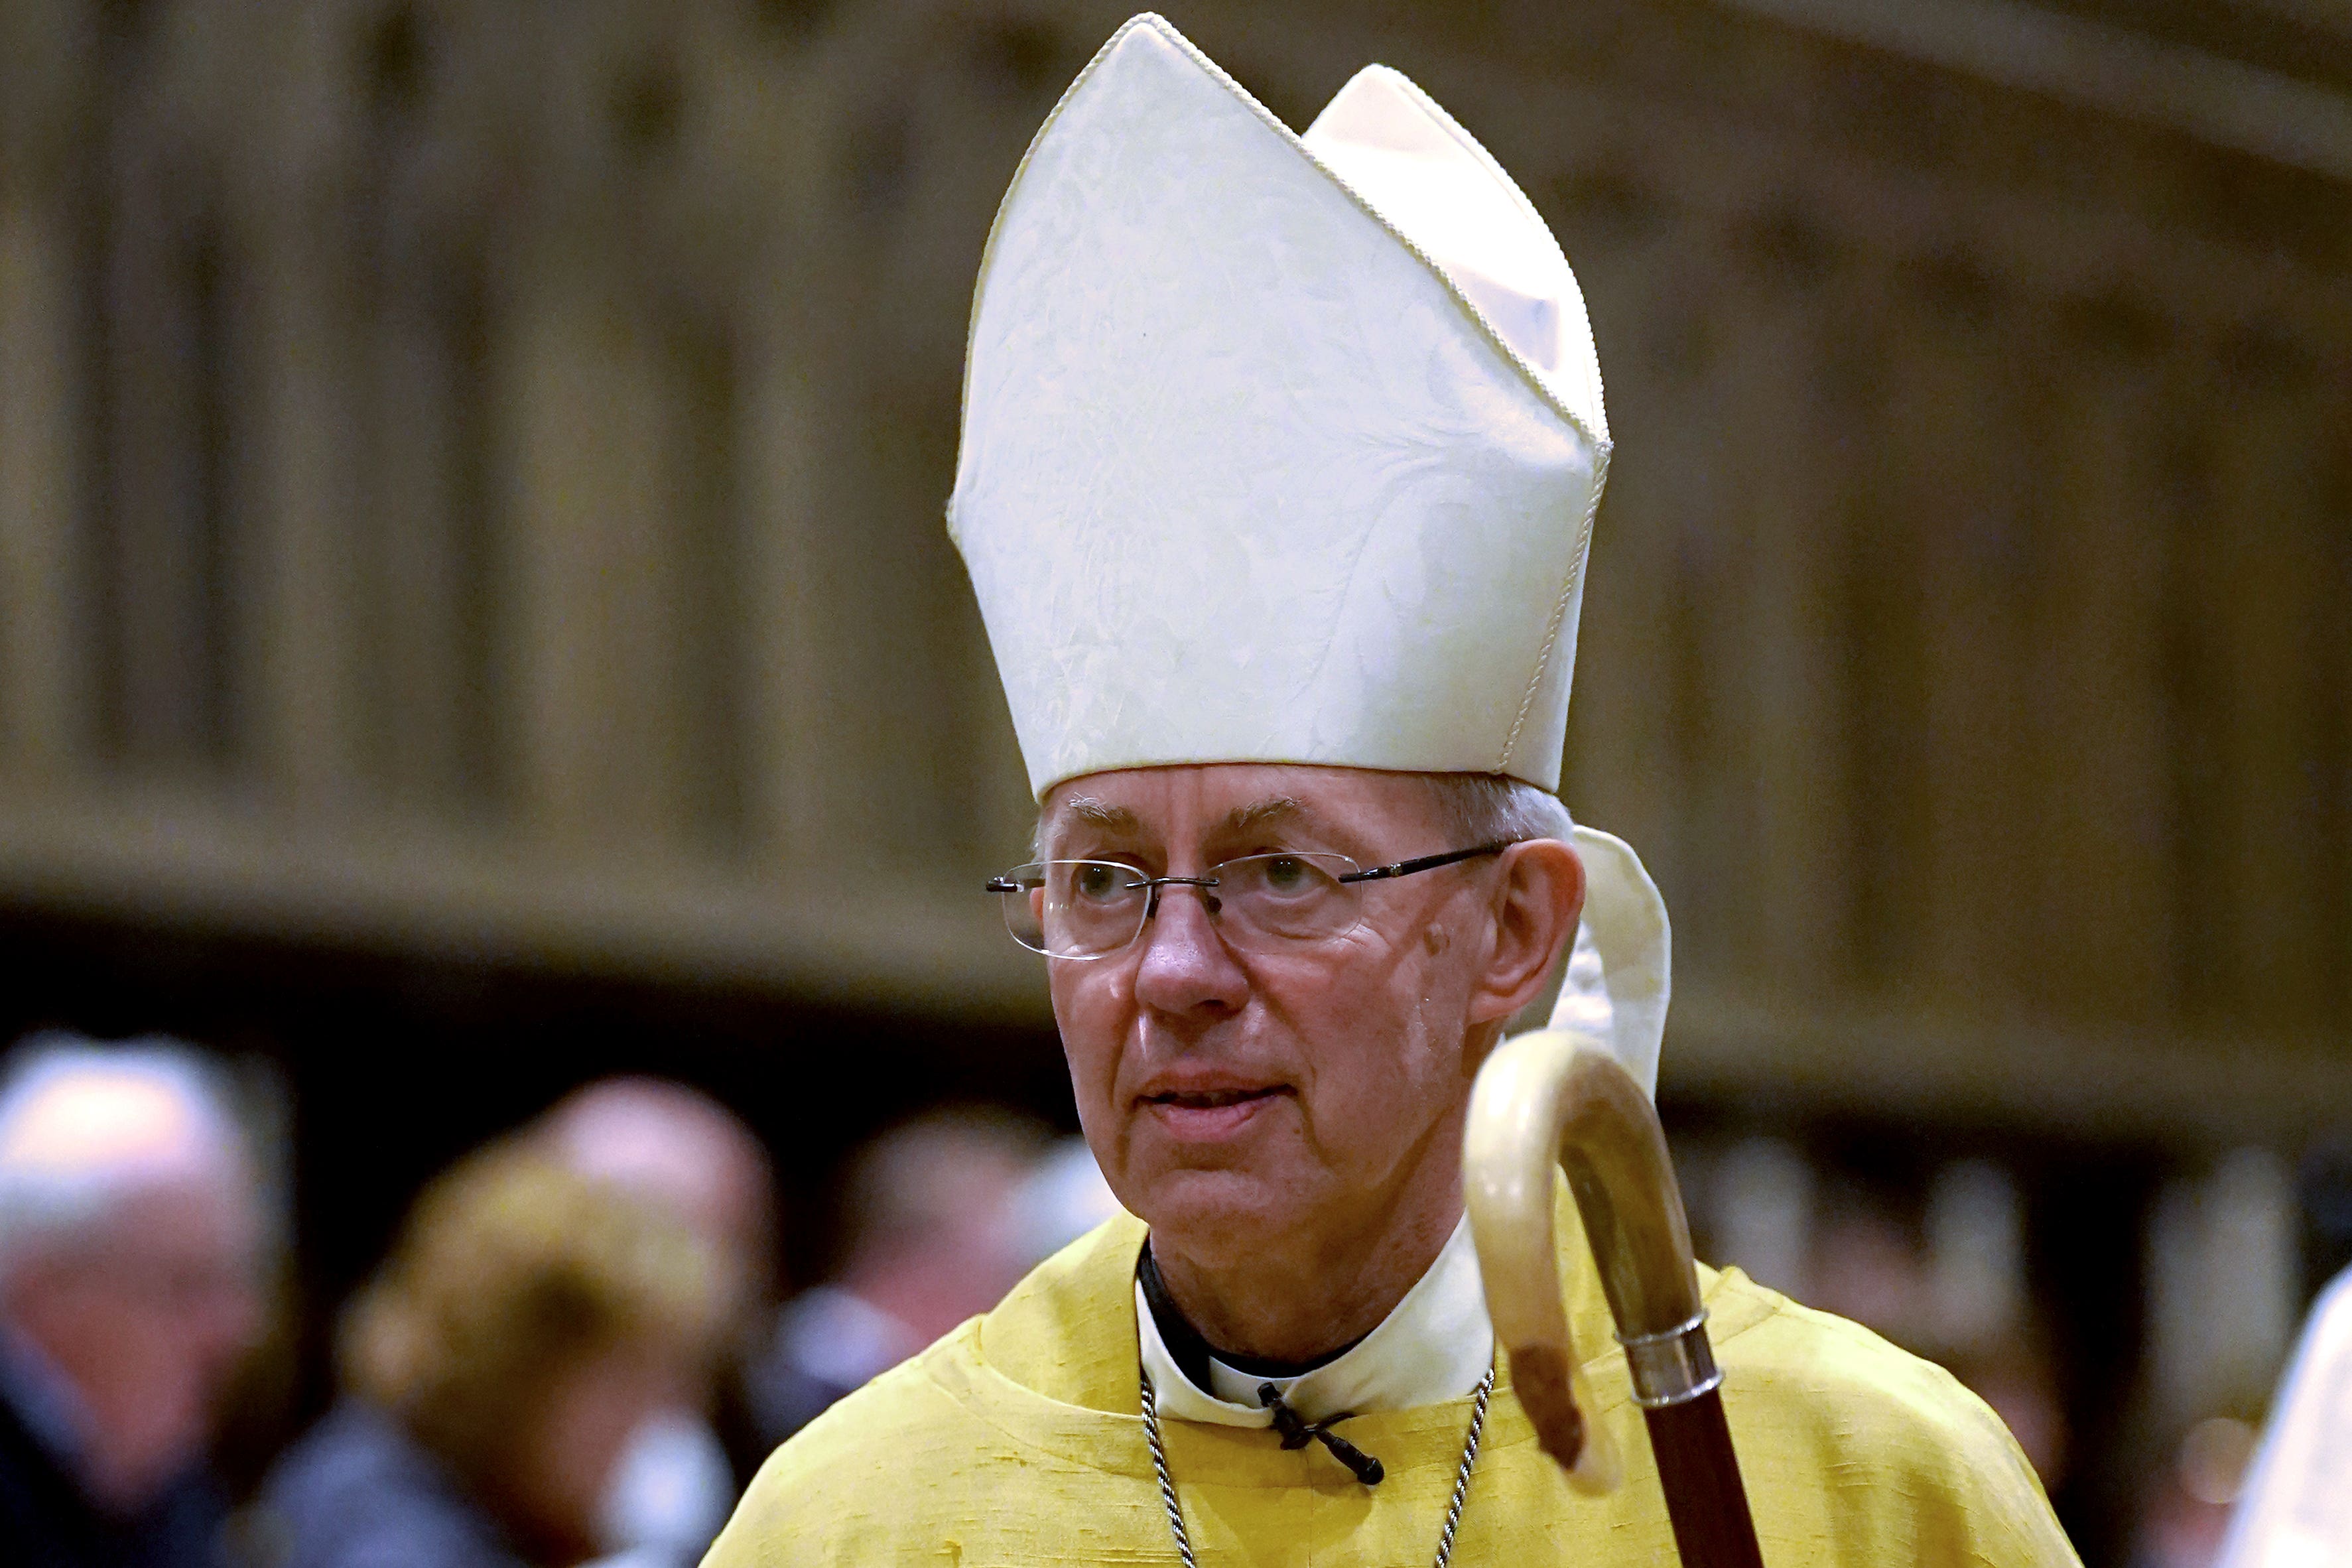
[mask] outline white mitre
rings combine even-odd
[[[948,521],[974,583],[1035,794],[1087,773],[1150,765],[1241,761],[1506,775],[1557,791],[1588,544],[1610,452],[1597,362],[1581,295],[1559,247],[1526,196],[1486,151],[1404,76],[1376,65],[1355,76],[1303,136],[1296,136],[1160,16],[1128,22],[1080,74],[1032,143],[1000,208],[982,264],[970,336],[958,477]],[[1607,1039],[1641,1079],[1653,1084],[1668,991],[1668,931],[1662,900],[1629,847],[1580,827],[1588,905],[1556,1019]]]

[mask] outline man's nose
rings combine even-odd
[[[1138,939],[1143,949],[1136,978],[1136,1000],[1144,1006],[1168,1014],[1187,1014],[1204,1007],[1219,1011],[1237,1010],[1247,997],[1248,975],[1222,939],[1210,910],[1215,889],[1178,885],[1160,888],[1157,908]]]

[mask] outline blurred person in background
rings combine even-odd
[[[193,1568],[222,1562],[225,1507],[202,1464],[225,1385],[261,1326],[257,1264],[264,1229],[249,1152],[217,1073],[191,1048],[158,1039],[111,1047],[55,1035],[26,1042],[0,1082],[0,1561],[30,1568]]]
[[[777,1225],[772,1167],[764,1145],[741,1120],[707,1094],[674,1081],[635,1076],[601,1079],[566,1096],[536,1122],[530,1134],[568,1167],[666,1207],[701,1237],[714,1266],[720,1325],[712,1413],[680,1405],[644,1423],[620,1460],[607,1500],[606,1538],[649,1563],[698,1561],[767,1449],[750,1408],[748,1379],[758,1333],[773,1321]]]
[[[565,1166],[530,1139],[508,1139],[467,1157],[421,1195],[380,1273],[346,1311],[338,1351],[344,1396],[281,1460],[264,1489],[262,1529],[284,1568],[567,1568],[615,1549],[604,1532],[614,1479],[641,1427],[674,1410],[700,1408],[725,1301],[705,1240],[663,1208]]]
[[[772,1162],[758,1137],[732,1112],[702,1091],[664,1079],[631,1076],[597,1080],[560,1100],[533,1127],[562,1161],[581,1173],[614,1183],[669,1206],[710,1246],[722,1293],[747,1309],[772,1289],[777,1224]]]
[[[1086,1139],[1073,1134],[1056,1141],[1034,1164],[1013,1194],[1013,1241],[1025,1269],[1036,1266],[1123,1212]]]
[[[1956,1172],[1995,1184],[1990,1205],[2014,1205],[2014,1188],[1980,1161],[1957,1163],[1939,1176],[1930,1198],[1926,1237],[1895,1214],[1885,1200],[1851,1182],[1831,1181],[1811,1243],[1809,1301],[1824,1310],[1854,1320],[1905,1349],[1946,1367],[2000,1416],[2047,1489],[2064,1479],[2069,1436],[2048,1338],[2026,1292],[2015,1215],[1979,1216],[1997,1236],[1990,1248],[1937,1211]]]
[[[752,1381],[753,1410],[771,1446],[789,1437],[843,1396],[923,1349],[969,1318],[993,1306],[1026,1269],[1018,1198],[1045,1142],[1040,1129],[1024,1118],[990,1108],[957,1107],[933,1110],[884,1132],[852,1158],[842,1199],[844,1261],[832,1279],[800,1295],[785,1307]]]
[[[2195,1423],[2173,1443],[2162,1445],[2169,1462],[2156,1463],[2145,1476],[2129,1562],[2132,1568],[2210,1568],[2222,1560],[2226,1542],[2261,1436],[2254,1424],[2233,1416],[2216,1416]],[[2323,1548],[2315,1555],[2297,1557],[2285,1551],[2259,1562],[2288,1563],[2343,1562]],[[2307,1536],[2299,1545],[2313,1544]]]

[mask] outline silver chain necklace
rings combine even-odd
[[[1448,1568],[1465,1500],[1468,1484],[1477,1458],[1496,1373],[1492,1361],[1477,1387],[1464,1448],[1433,1567]],[[1160,1493],[1182,1568],[1198,1568],[1166,1458],[1153,1385],[1148,1372],[1139,1372],[1141,1415]]]

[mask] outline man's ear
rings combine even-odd
[[[1502,852],[1493,905],[1493,939],[1484,973],[1479,977],[1471,1000],[1471,1023],[1479,1024],[1509,1018],[1537,998],[1558,970],[1575,936],[1587,887],[1583,865],[1571,846],[1559,839],[1537,839],[1512,845]]]

